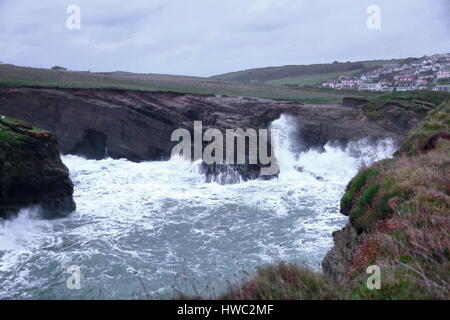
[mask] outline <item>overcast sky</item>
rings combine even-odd
[[[450,52],[450,0],[173,0],[0,0],[0,61],[26,66],[45,67],[60,65],[76,70],[109,71],[119,70],[146,73],[158,73],[206,76],[250,68],[291,64],[306,64],[339,61],[367,60],[381,58],[420,56],[427,54]],[[70,30],[66,27],[67,7],[72,4],[81,7],[81,30]],[[378,5],[381,10],[381,30],[368,30],[366,23],[369,16],[366,12],[368,5]]]

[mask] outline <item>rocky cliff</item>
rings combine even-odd
[[[22,208],[38,205],[43,218],[51,218],[61,216],[75,210],[75,204],[72,197],[73,191],[73,185],[69,177],[69,171],[61,161],[56,138],[52,133],[34,128],[31,125],[2,117],[0,121],[0,219],[15,215]]]
[[[126,158],[133,161],[155,160],[168,159],[175,143],[170,141],[173,130],[180,128],[192,129],[194,120],[203,122],[204,129],[211,128],[231,128],[266,127],[270,121],[277,118],[281,113],[291,108],[293,104],[277,102],[271,100],[221,96],[184,94],[165,92],[126,91],[114,90],[81,90],[2,87],[0,91],[0,111],[6,115],[29,122],[56,133],[63,154],[75,154],[98,159],[107,155],[113,158]]]
[[[450,264],[450,242],[448,236],[450,225],[450,161],[450,102],[446,102],[428,114],[421,127],[411,133],[405,140],[394,158],[378,162],[372,166],[361,171],[349,184],[341,202],[341,212],[349,217],[349,221],[345,228],[333,234],[335,244],[323,261],[323,271],[339,282],[359,279],[369,265],[376,265],[381,268],[385,284],[391,292],[384,292],[401,297],[428,298],[448,298],[448,272]]]
[[[330,141],[342,143],[366,137],[379,138],[389,137],[399,140],[424,117],[425,113],[394,106],[382,117],[374,117],[360,105],[368,101],[346,101],[346,105],[308,105],[267,99],[157,92],[114,90],[53,89],[46,88],[0,87],[0,112],[8,116],[26,121],[45,129],[56,133],[61,150],[65,154],[74,154],[96,159],[107,157],[124,158],[134,161],[169,159],[174,142],[169,141],[174,129],[185,128],[192,132],[194,120],[202,121],[204,130],[209,128],[228,129],[267,128],[269,124],[283,113],[291,114],[296,117],[300,126],[298,141],[299,149],[320,148]],[[249,178],[258,177],[253,166],[232,168]],[[205,172],[213,175],[228,168],[206,167]]]

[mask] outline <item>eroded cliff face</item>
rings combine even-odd
[[[202,121],[204,129],[211,128],[229,128],[266,127],[269,122],[291,107],[290,103],[282,103],[261,99],[233,98],[226,97],[157,92],[120,91],[112,90],[77,90],[14,88],[0,88],[0,113],[29,122],[56,133],[63,154],[75,154],[98,159],[107,155],[113,158],[125,158],[134,161],[169,159],[172,148],[176,143],[171,141],[171,135],[174,130],[180,128],[192,130],[194,121]]]
[[[114,158],[126,158],[133,161],[162,160],[169,159],[173,147],[177,142],[171,142],[171,134],[176,129],[183,128],[193,132],[194,121],[202,121],[203,129],[216,128],[221,130],[230,129],[267,128],[271,122],[283,114],[293,115],[297,120],[300,129],[297,136],[299,149],[320,148],[331,141],[343,144],[349,141],[369,137],[376,139],[390,137],[398,141],[415,125],[422,115],[402,110],[396,110],[392,116],[387,116],[381,121],[371,120],[365,115],[358,102],[345,105],[305,105],[297,103],[264,99],[207,95],[184,94],[178,93],[111,90],[53,89],[46,88],[0,87],[0,112],[8,116],[29,122],[37,126],[56,133],[62,153],[80,155],[88,158],[101,159],[107,156]],[[235,167],[235,169],[250,179],[258,176],[258,166]],[[229,167],[205,167],[205,173],[212,175]]]
[[[69,177],[69,171],[61,161],[56,138],[52,133],[34,128],[30,125],[9,119],[1,118],[0,123],[0,218],[6,218],[16,215],[20,209],[32,206],[39,206],[39,211],[43,218],[52,218],[65,215],[75,210],[75,203],[73,199],[73,185]]]
[[[400,138],[420,119],[421,115],[407,114],[402,123],[392,123],[390,116],[383,120],[383,124],[369,120],[358,106],[330,105],[306,105],[290,102],[266,99],[157,92],[106,90],[92,90],[0,87],[0,111],[6,115],[29,122],[56,133],[63,153],[83,154],[92,158],[104,157],[105,153],[114,158],[127,158],[133,160],[154,160],[169,157],[173,144],[170,140],[171,132],[177,128],[192,128],[194,119],[203,122],[204,128],[265,128],[282,113],[288,113],[296,116],[302,129],[300,134],[305,148],[322,146],[329,141],[343,141],[368,137],[389,137]]]

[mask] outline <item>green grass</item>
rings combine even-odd
[[[0,140],[8,144],[19,144],[23,143],[23,135],[22,135],[0,125]]]
[[[407,153],[409,155],[416,155],[420,153],[423,147],[430,137],[438,133],[443,132],[450,132],[450,102],[446,102],[448,103],[443,103],[435,109],[429,112],[423,122],[422,126],[410,133],[402,145],[400,149],[395,155],[399,156],[403,153]]]
[[[376,120],[385,118],[387,112],[394,106],[402,109],[406,111],[411,111],[417,113],[425,114],[450,98],[450,94],[443,92],[421,91],[411,91],[407,92],[395,92],[369,96],[365,96],[371,101],[363,106],[363,111],[369,119]]]
[[[332,73],[318,74],[306,75],[302,75],[294,77],[290,77],[279,79],[271,80],[264,82],[267,84],[276,86],[287,85],[293,85],[304,86],[311,85],[311,86],[320,84],[327,80],[331,80],[336,78],[344,74],[341,72],[336,72]],[[349,72],[346,74],[351,75],[355,73],[355,71]]]
[[[258,269],[253,279],[241,285],[232,286],[227,294],[223,295],[220,299],[231,300],[330,300],[343,299],[350,295],[346,287],[330,280],[322,274],[313,271],[307,268],[291,264],[280,263],[280,264],[266,267]]]
[[[219,298],[226,300],[400,300],[445,299],[447,293],[435,290],[431,296],[417,281],[417,276],[411,271],[406,269],[394,270],[398,273],[394,275],[382,271],[381,289],[377,290],[369,290],[366,283],[367,276],[364,271],[350,282],[345,281],[337,282],[322,273],[312,270],[306,267],[293,264],[282,263],[258,269],[255,276],[250,280],[240,285],[231,286],[228,293]]]
[[[378,184],[373,184],[366,188],[361,194],[356,204],[353,208],[350,213],[350,217],[352,220],[361,217],[367,206],[371,204],[375,196],[379,191],[380,189],[380,185]]]
[[[16,131],[11,127],[21,123],[22,122],[9,118],[4,117],[6,118],[0,119],[0,141],[12,145],[19,145],[24,143],[28,136]],[[40,132],[44,130],[34,127],[32,127],[31,131]]]
[[[358,192],[365,186],[368,181],[373,179],[379,174],[380,170],[377,168],[367,168],[361,172],[351,181],[347,190],[341,200],[341,212],[349,215],[349,208],[351,208],[353,199]]]
[[[9,124],[13,125],[17,122],[15,120],[7,118],[3,118],[5,119],[0,119],[0,141],[5,142],[5,143],[15,145],[22,144],[25,138],[23,135],[11,129],[7,124]]]
[[[440,92],[424,91],[419,90],[419,91],[394,92],[385,95],[381,95],[378,100],[381,101],[397,100],[402,101],[419,103],[423,102],[437,106],[446,101],[450,99],[450,94],[445,92]]]

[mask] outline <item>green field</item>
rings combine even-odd
[[[301,86],[314,85],[318,85],[327,80],[334,79],[344,74],[340,72],[336,72],[334,73],[317,74],[307,75],[303,75],[295,77],[291,77],[273,80],[267,81],[266,84],[277,86],[286,85],[296,85]],[[351,75],[355,73],[355,71],[351,72],[345,73],[347,75]],[[360,70],[356,71],[357,72]]]
[[[362,96],[356,92],[344,92],[320,90],[313,88],[293,88],[272,86],[264,84],[248,83],[215,80],[207,78],[150,74],[116,73],[96,73],[65,71],[57,71],[46,69],[31,68],[8,65],[0,65],[0,85],[7,86],[34,86],[60,88],[105,89],[137,90],[150,91],[168,91],[184,93],[205,94],[221,94],[225,95],[275,99],[311,103],[339,103],[345,96]]]

